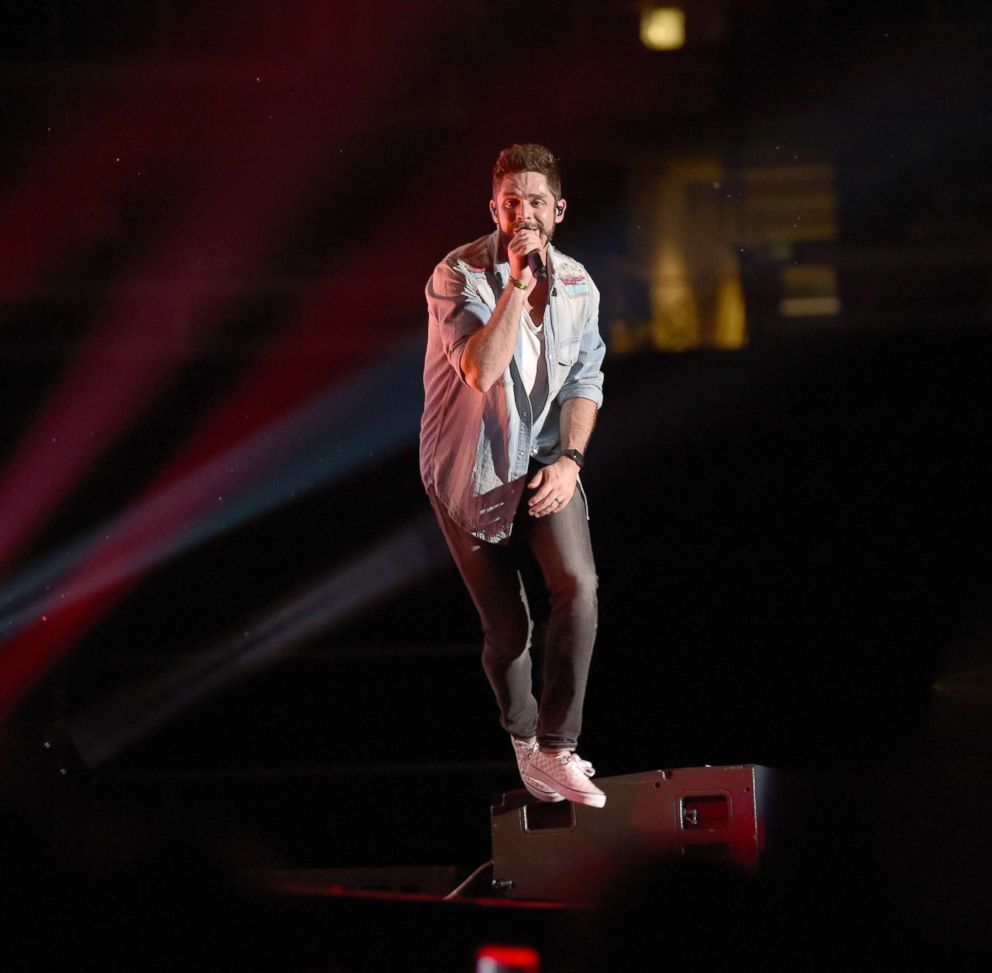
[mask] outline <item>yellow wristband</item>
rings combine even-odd
[[[522,290],[528,290],[529,288],[527,284],[525,284],[518,280],[511,277],[507,281],[515,287]]]

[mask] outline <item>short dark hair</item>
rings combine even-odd
[[[492,179],[492,192],[495,199],[499,184],[506,174],[524,172],[538,172],[544,175],[556,199],[561,198],[561,179],[557,159],[549,149],[542,145],[533,143],[511,145],[500,152],[493,170]]]

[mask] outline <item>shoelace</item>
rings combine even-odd
[[[588,777],[593,777],[595,773],[595,770],[592,764],[588,761],[581,758],[575,753],[571,753],[568,758],[574,761],[581,771]]]
[[[594,776],[595,772],[595,768],[590,762],[575,755],[575,759],[583,773],[590,778]]]
[[[567,755],[566,762],[573,759],[579,768],[586,776],[592,778],[595,774],[595,769],[591,762],[579,757],[577,753],[566,751],[562,753]],[[539,746],[536,742],[528,748],[528,757],[539,751]]]
[[[589,761],[583,759],[573,752],[563,751],[557,758],[563,763],[567,763],[573,761],[584,774],[588,777],[593,777],[595,773],[595,769]]]

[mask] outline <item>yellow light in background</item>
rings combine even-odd
[[[782,297],[778,305],[779,313],[784,317],[822,317],[839,315],[843,307],[837,293],[838,288],[836,270],[832,265],[816,264],[785,266],[782,275]]]
[[[674,50],[683,47],[685,42],[685,13],[681,8],[669,7],[654,7],[642,10],[640,26],[640,38],[645,47],[655,50]]]
[[[722,193],[714,192],[713,186],[722,182],[725,173],[719,158],[703,156],[669,161],[651,176],[646,174],[647,203],[654,211],[649,240],[643,241],[652,248],[646,260],[651,302],[650,345],[659,350],[676,351],[705,347],[738,348],[746,343],[746,316],[738,255],[730,240],[734,237],[733,214]]]

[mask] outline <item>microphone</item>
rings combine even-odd
[[[536,280],[541,281],[547,280],[547,270],[539,250],[533,250],[527,254],[528,265]]]
[[[547,280],[547,270],[543,259],[539,250],[535,249],[527,254],[527,263],[535,279],[539,281],[543,281]],[[521,229],[538,229],[519,219],[517,227],[517,232]]]

